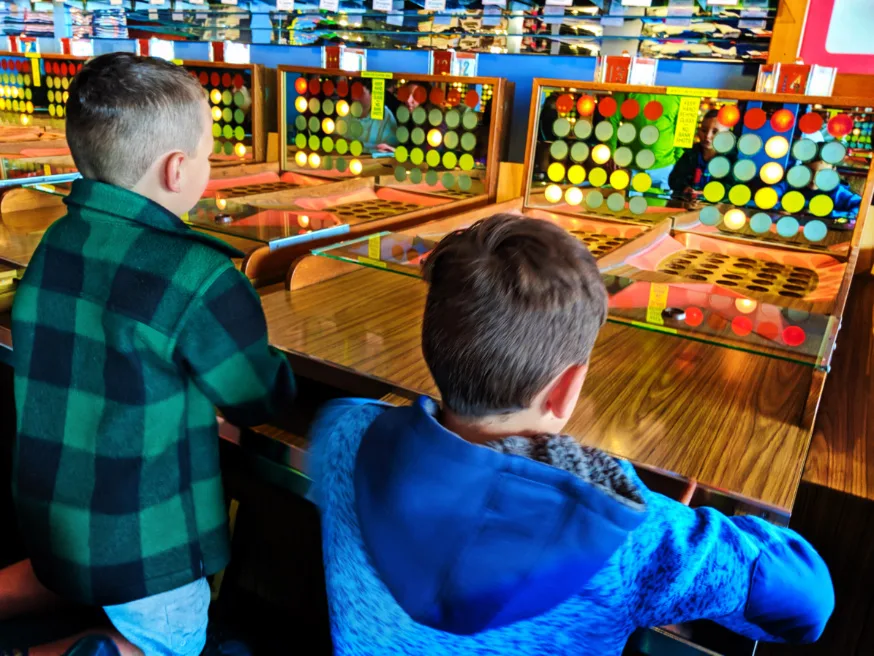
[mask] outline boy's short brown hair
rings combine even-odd
[[[114,53],[100,56],[88,62],[71,82],[66,110],[66,135],[73,159],[83,176],[127,188],[134,187],[159,156],[174,150],[181,150],[189,155],[196,152],[205,126],[204,89],[184,68],[156,58],[142,57],[127,53]]]
[[[552,222],[499,213],[468,228],[446,236],[429,255],[424,266],[424,276],[429,285],[423,324],[422,344],[424,356],[447,407],[459,415],[471,418],[516,411],[528,407],[536,394],[568,366],[588,362],[596,337],[607,316],[607,295],[594,258],[580,241]]]

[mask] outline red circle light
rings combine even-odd
[[[838,114],[828,121],[828,133],[837,138],[841,138],[849,134],[853,129],[854,123],[853,118],[846,114]]]
[[[729,105],[724,105],[718,112],[717,119],[720,124],[726,127],[732,128],[740,121],[740,112],[736,105],[731,104]]]
[[[233,79],[233,84],[234,88],[238,89],[242,88],[244,84],[244,80],[242,74],[236,74]]]
[[[582,95],[577,102],[577,111],[580,116],[588,116],[592,115],[595,109],[595,101],[593,97],[588,95]]]
[[[744,124],[748,129],[757,130],[763,127],[767,120],[767,115],[765,111],[760,108],[752,108],[745,113],[744,118]]]
[[[397,99],[402,103],[406,104],[406,103],[410,97],[411,93],[409,87],[405,85],[398,90],[397,95]]]
[[[741,315],[734,318],[731,323],[731,330],[738,336],[743,337],[749,335],[752,331],[752,321],[746,316]]]
[[[556,104],[556,108],[558,112],[564,114],[568,113],[572,110],[574,106],[574,102],[573,97],[569,94],[563,94],[558,97]]]
[[[794,126],[795,116],[793,112],[787,109],[779,109],[771,116],[771,127],[778,132],[785,132],[789,130]]]
[[[219,86],[221,78],[220,79],[220,74],[217,72],[213,72],[210,77],[210,81],[212,86],[215,87]]]
[[[773,341],[776,340],[779,334],[779,327],[774,322],[763,322],[758,325],[757,332],[762,338]]]
[[[439,105],[443,104],[445,97],[443,89],[439,87],[433,87],[430,93],[430,102],[435,105]]]
[[[820,114],[813,112],[809,112],[801,117],[799,120],[799,126],[802,133],[807,134],[812,134],[820,131],[824,122],[822,117]]]
[[[648,102],[644,108],[644,114],[645,118],[651,121],[654,121],[661,117],[663,113],[663,105],[658,101],[654,100],[649,102]]]
[[[620,110],[622,117],[628,120],[635,118],[640,113],[640,105],[638,101],[634,99],[627,99],[622,104]]]
[[[335,90],[335,86],[333,81],[330,79],[326,79],[322,84],[322,89],[324,94],[329,97],[333,95]]]
[[[804,330],[797,326],[789,326],[784,329],[782,334],[783,340],[788,346],[796,347],[802,345],[806,339],[806,334]]]
[[[295,80],[294,86],[297,93],[302,95],[306,93],[307,89],[307,82],[305,78],[301,77]]]
[[[349,87],[347,78],[340,78],[337,82],[336,89],[338,96],[342,98],[346,97],[349,92]]]
[[[200,84],[204,86],[208,85],[209,81],[209,76],[207,72],[201,72],[198,77]]]
[[[448,92],[447,97],[447,104],[452,107],[457,106],[461,101],[461,96],[459,91],[455,88],[451,88]]]
[[[696,307],[687,307],[685,311],[685,323],[692,327],[700,326],[703,321],[704,317],[702,310]]]
[[[472,109],[475,109],[479,103],[479,94],[474,90],[469,90],[465,95],[465,100],[464,98],[465,105]]]
[[[308,85],[308,89],[311,95],[315,95],[319,94],[321,90],[321,83],[318,77],[314,77],[309,80]]]
[[[598,111],[604,118],[608,118],[614,115],[617,109],[617,102],[611,97],[607,96],[600,100],[598,106]]]
[[[60,67],[61,71],[60,73],[63,77],[68,75],[68,67],[67,63],[62,63]]]
[[[419,105],[423,105],[427,100],[428,96],[427,92],[424,87],[416,85],[413,89],[412,94],[413,100]]]
[[[364,91],[364,87],[362,83],[358,81],[354,81],[351,86],[351,98],[354,100],[359,100],[363,95]]]

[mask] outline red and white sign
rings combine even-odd
[[[870,0],[811,0],[808,9],[803,37],[799,54],[804,63],[838,68],[840,73],[871,74],[874,69],[874,39],[869,38],[874,31],[874,3]]]

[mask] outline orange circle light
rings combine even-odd
[[[586,95],[582,95],[577,102],[577,111],[580,116],[589,116],[593,114],[595,109],[595,101],[593,97]]]
[[[757,307],[757,303],[755,300],[743,298],[740,298],[735,301],[735,306],[738,311],[744,314],[749,314],[755,311]]]
[[[241,143],[237,143],[234,147],[235,154],[239,157],[245,157],[247,150],[245,144]]]
[[[221,210],[225,209],[227,205],[227,201],[225,199],[221,198],[217,198],[216,201],[216,205],[217,209]]]
[[[298,222],[299,226],[303,228],[307,228],[310,224],[310,220],[308,216],[306,215],[300,215],[298,218]]]
[[[735,126],[740,121],[740,111],[736,105],[731,104],[729,105],[724,105],[718,112],[717,120],[722,125],[730,128]]]
[[[299,94],[305,94],[307,90],[308,84],[306,78],[300,77],[295,80],[294,87],[295,85],[295,91]]]

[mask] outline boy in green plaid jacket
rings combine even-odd
[[[200,197],[208,181],[213,143],[211,118],[202,87],[183,69],[167,62],[118,53],[92,59],[72,82],[67,110],[67,139],[83,179],[75,182],[67,200],[68,214],[50,227],[34,255],[18,291],[12,315],[18,432],[13,486],[20,525],[31,559],[0,572],[0,617],[31,610],[55,598],[102,606],[118,632],[115,640],[125,654],[199,655],[205,643],[210,590],[204,577],[224,569],[229,557],[229,534],[219,466],[215,406],[232,422],[249,425],[266,421],[293,396],[293,378],[286,359],[268,346],[265,319],[256,293],[229,258],[242,255],[219,240],[191,230],[179,219]],[[60,653],[66,645],[56,645],[38,653]]]

